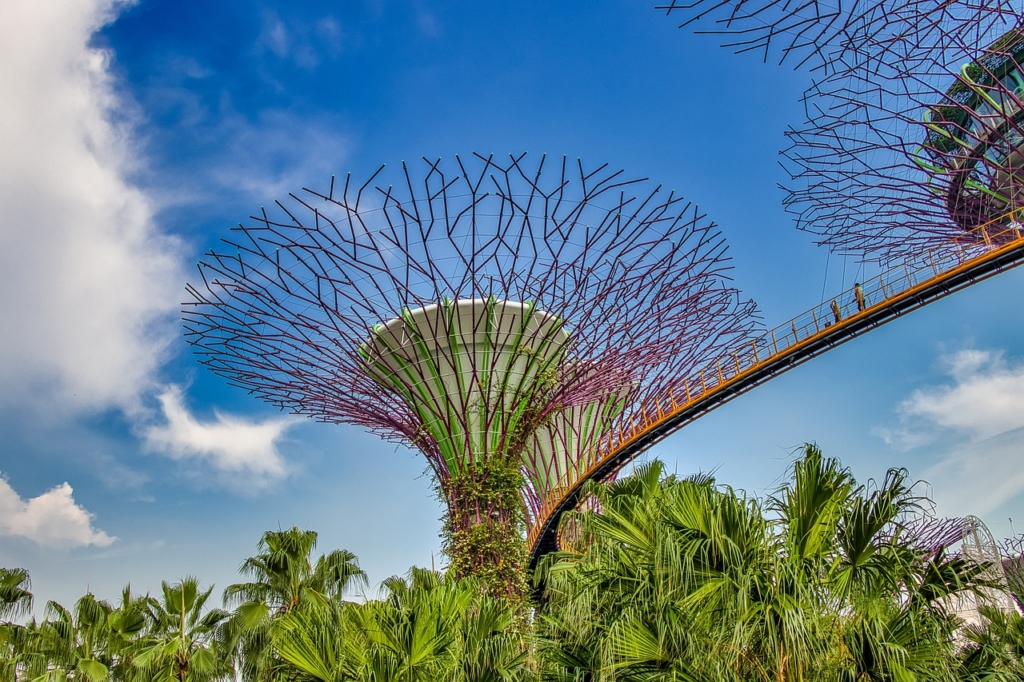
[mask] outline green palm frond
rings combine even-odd
[[[33,596],[29,590],[31,584],[28,571],[18,568],[11,569],[5,568],[0,568],[0,619],[14,618],[28,613],[32,610]]]

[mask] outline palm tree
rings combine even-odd
[[[345,550],[335,550],[312,561],[311,555],[316,546],[317,532],[293,528],[283,531],[266,531],[257,545],[259,553],[243,562],[240,572],[251,578],[251,582],[230,585],[224,592],[225,604],[241,604],[240,609],[250,613],[246,617],[259,618],[270,615],[282,615],[291,611],[308,599],[323,601],[340,598],[353,583],[365,583],[365,573],[359,567],[355,555]]]
[[[45,674],[48,668],[48,659],[39,646],[39,627],[33,618],[25,625],[6,623],[0,624],[0,680],[31,680]]]
[[[30,582],[29,574],[26,570],[18,568],[12,569],[0,568],[0,619],[10,619],[26,614],[31,611],[33,602],[33,595],[29,592]]]
[[[71,611],[55,602],[49,602],[46,609],[46,619],[37,631],[37,650],[47,658],[47,672],[38,678],[50,680],[74,680],[84,682],[100,682],[111,679],[122,679],[129,675],[125,667],[130,656],[131,646],[146,624],[143,601],[133,597],[126,587],[119,608],[88,593],[80,598]]]
[[[441,574],[414,567],[408,580],[394,577],[383,582],[384,599],[361,604],[333,603],[296,610],[279,619],[274,626],[275,647],[291,669],[318,682],[346,682],[350,680],[381,682],[511,682],[523,679],[526,673],[526,639],[514,626],[517,617],[510,606],[484,594],[483,586],[475,580],[446,580]]]
[[[329,601],[340,601],[344,593],[355,584],[365,584],[365,573],[359,567],[355,555],[345,550],[336,550],[312,560],[311,556],[316,546],[317,532],[293,528],[282,531],[269,531],[263,534],[257,546],[259,553],[243,562],[240,572],[250,578],[250,582],[229,585],[224,594],[225,605],[237,605],[228,628],[243,675],[248,680],[272,678],[277,665],[270,640],[270,625],[272,620],[310,603],[325,604]]]
[[[1003,610],[984,605],[979,610],[983,618],[983,626],[969,626],[966,630],[968,644],[962,649],[960,676],[962,680],[999,682],[1024,679],[1024,618],[1018,613],[1008,613]]]
[[[222,638],[222,625],[229,616],[228,612],[218,609],[204,610],[212,591],[212,587],[201,592],[197,578],[188,577],[175,584],[162,583],[162,596],[160,600],[149,598],[147,602],[149,629],[137,648],[132,662],[140,677],[148,682],[206,682],[231,676],[233,672]]]
[[[546,677],[555,680],[818,680],[953,680],[956,666],[955,621],[944,609],[944,599],[953,592],[980,587],[980,568],[942,550],[950,539],[923,532],[936,524],[911,523],[921,515],[922,500],[914,494],[904,470],[891,470],[879,485],[859,486],[849,471],[809,444],[794,464],[791,480],[765,502],[719,485],[706,475],[685,479],[665,475],[660,462],[639,467],[633,476],[613,483],[588,487],[601,512],[579,512],[569,517],[576,548],[550,557],[539,573],[546,583],[547,604],[538,617]]]
[[[130,590],[125,588],[120,606],[115,607],[89,593],[80,598],[70,610],[55,602],[48,602],[45,611],[45,619],[39,624],[33,619],[24,626],[7,623],[0,626],[0,644],[3,648],[3,679],[97,682],[104,680],[124,680],[131,676],[130,660],[132,647],[145,625],[144,600],[132,596]]]
[[[28,571],[18,568],[14,569],[0,568],[0,619],[5,619],[5,622],[0,622],[0,679],[14,679],[18,670],[25,668],[24,652],[27,648],[28,634],[25,627],[7,621],[31,612],[34,596],[29,592],[30,582]]]

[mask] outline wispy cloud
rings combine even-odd
[[[983,515],[1024,492],[1024,469],[1020,465],[1024,450],[1024,364],[1010,362],[1002,352],[972,349],[959,351],[942,359],[949,380],[945,383],[916,390],[897,406],[899,425],[894,428],[879,429],[875,432],[893,446],[904,451],[927,446],[939,454],[938,462],[923,471],[923,477],[932,484],[936,501],[943,513],[961,515],[970,513]]]
[[[301,69],[312,70],[319,66],[323,57],[334,58],[340,54],[343,46],[341,26],[337,19],[331,16],[324,16],[314,22],[301,22],[293,19],[286,23],[276,12],[265,10],[262,15],[262,27],[255,46],[257,54],[269,53],[281,60],[289,60]]]
[[[349,152],[350,140],[328,121],[311,117],[301,117],[282,110],[264,110],[253,121],[236,113],[222,117],[208,132],[227,142],[209,166],[207,178],[217,188],[230,190],[261,204],[297,191],[304,186],[326,186],[332,173],[337,173]]]
[[[93,515],[74,501],[72,487],[66,482],[36,497],[24,501],[5,478],[0,477],[0,536],[25,538],[41,546],[53,548],[68,548],[92,545],[104,547],[113,543],[116,539],[102,531],[94,528],[92,524]]]
[[[175,125],[149,131],[152,140],[158,140],[162,167],[147,183],[147,192],[160,211],[200,207],[207,214],[225,210],[236,221],[258,208],[305,186],[326,188],[332,175],[343,171],[353,143],[337,116],[325,113],[303,114],[279,108],[269,108],[243,113],[235,109],[227,94],[213,103],[196,92],[175,61],[167,82],[144,93],[152,109],[176,117]],[[167,150],[188,149],[188,154],[167,155]],[[195,63],[195,69],[205,68]]]
[[[430,38],[437,38],[441,33],[441,27],[440,23],[435,15],[429,12],[421,6],[416,9],[416,21],[418,29],[423,36]]]
[[[242,476],[246,484],[264,485],[288,474],[288,466],[277,445],[287,430],[299,421],[296,417],[282,417],[258,421],[217,413],[213,421],[201,421],[191,414],[185,405],[181,389],[170,385],[159,397],[164,423],[147,427],[143,434],[148,449],[178,460],[189,460],[202,462],[221,474],[234,474]]]

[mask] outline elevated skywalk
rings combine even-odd
[[[558,548],[558,525],[563,513],[573,509],[580,503],[582,485],[589,480],[605,480],[647,449],[694,420],[752,388],[844,342],[929,303],[1024,262],[1024,228],[1008,215],[981,226],[943,249],[932,250],[872,278],[773,329],[730,356],[720,359],[684,381],[682,392],[673,392],[643,407],[638,418],[625,429],[609,435],[599,447],[580,460],[545,501],[528,532],[528,544],[531,549],[531,568],[541,556]]]

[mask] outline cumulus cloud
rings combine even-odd
[[[1020,465],[1024,452],[1024,364],[1009,362],[1003,353],[985,350],[963,350],[942,359],[949,382],[916,390],[898,406],[899,427],[877,432],[889,443],[903,451],[927,445],[942,453],[939,461],[923,471],[923,477],[932,484],[936,501],[942,513],[957,515],[987,513],[1024,492],[1024,469]]]
[[[126,120],[112,86],[107,53],[88,44],[93,33],[111,18],[120,4],[112,0],[6,0],[0,4],[0,142],[0,288],[6,293],[0,301],[0,404],[31,403],[61,412],[137,407],[139,395],[153,386],[153,379],[176,332],[174,322],[184,280],[178,242],[155,227],[149,199],[129,179],[136,169],[129,127],[116,122]]]
[[[165,423],[148,427],[143,434],[148,448],[179,460],[196,460],[204,462],[218,472],[245,475],[248,482],[265,483],[287,475],[287,464],[276,446],[286,431],[299,420],[293,417],[285,417],[256,421],[215,413],[215,420],[204,422],[197,419],[190,413],[184,403],[181,388],[171,385],[159,397]]]
[[[25,538],[39,545],[54,548],[67,548],[92,545],[104,547],[113,543],[116,539],[102,531],[94,528],[92,524],[93,515],[74,501],[72,487],[66,482],[34,498],[23,500],[4,478],[0,477],[0,536]]]
[[[276,446],[292,420],[250,421],[220,414],[210,423],[195,419],[185,408],[179,388],[167,389],[158,376],[179,336],[178,313],[186,279],[183,243],[158,225],[154,215],[176,203],[202,204],[212,198],[202,192],[257,193],[262,201],[302,185],[312,168],[326,179],[347,147],[347,139],[332,131],[332,121],[299,122],[300,117],[281,111],[262,111],[250,117],[199,101],[183,110],[193,119],[178,128],[193,136],[188,147],[209,150],[189,157],[193,166],[147,167],[135,131],[134,106],[120,97],[110,68],[113,55],[90,41],[128,3],[123,0],[8,0],[0,3],[0,257],[0,385],[0,410],[24,409],[55,421],[113,409],[124,411],[150,449],[182,461],[204,461],[216,471],[244,474],[252,480],[267,481],[286,475],[287,465]],[[171,101],[213,72],[193,59],[168,60],[173,77],[166,90]],[[302,37],[293,28],[269,24],[267,39],[295,59]],[[305,32],[321,41],[337,38],[336,23]],[[154,130],[144,130],[146,138],[176,149],[184,146]],[[144,407],[158,393],[164,422],[154,427],[152,411]],[[70,487],[46,493],[70,501]],[[184,177],[175,203],[169,185]],[[139,486],[146,479],[137,475],[130,481]]]

